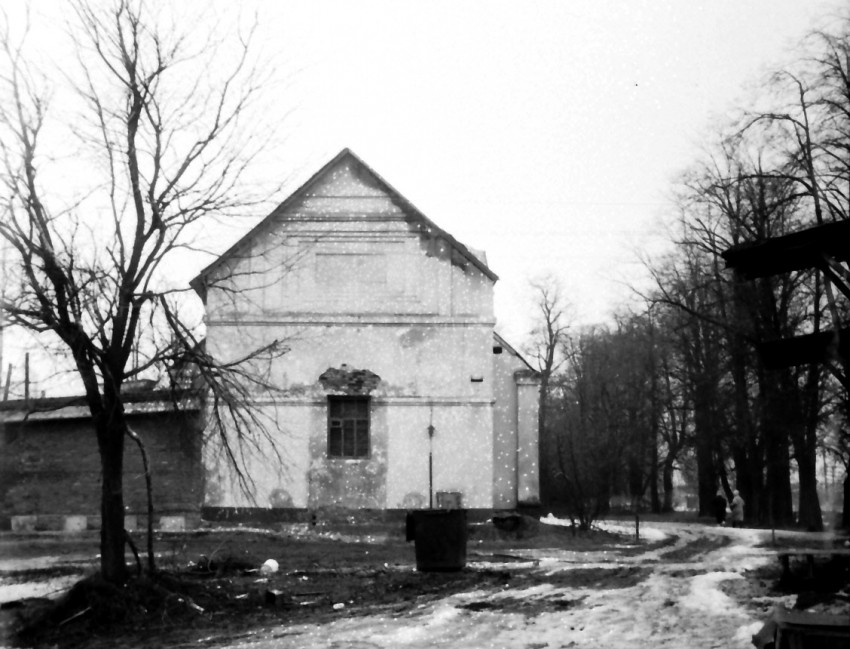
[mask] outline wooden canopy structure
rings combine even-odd
[[[844,296],[850,299],[850,273],[844,264],[850,264],[850,221],[842,221],[813,227],[790,234],[755,243],[740,244],[720,254],[729,268],[733,269],[746,279],[753,279],[812,268],[818,268]],[[850,328],[841,328],[762,343],[758,348],[767,367],[778,368],[810,363],[821,363],[837,359],[850,362]]]
[[[841,328],[838,332],[831,330],[761,343],[757,345],[757,349],[761,356],[766,368],[775,369],[811,363],[824,363],[832,361],[838,358],[850,359],[850,328]]]

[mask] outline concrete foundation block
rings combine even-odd
[[[181,516],[162,516],[160,519],[160,526],[159,524],[160,531],[167,532],[181,532],[186,530],[186,524],[185,517]]]
[[[11,530],[14,532],[35,532],[38,520],[37,515],[18,515],[11,517]]]
[[[139,526],[138,523],[138,519],[136,515],[125,515],[124,520],[124,526],[125,530],[129,532],[133,532],[137,530]]]
[[[79,533],[83,532],[87,529],[88,521],[87,516],[82,515],[64,516],[63,531],[66,533]]]

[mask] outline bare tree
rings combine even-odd
[[[609,333],[605,330],[587,329],[568,342],[564,350],[570,360],[566,370],[558,376],[558,416],[552,423],[555,446],[554,463],[559,484],[558,499],[565,504],[567,516],[581,529],[589,529],[594,520],[607,511],[611,488],[612,467],[618,462],[617,444],[612,444],[610,420],[612,406],[611,391],[607,371],[608,351],[605,341]]]
[[[568,516],[583,529],[587,529],[598,517],[607,512],[612,495],[625,492],[628,487],[628,467],[630,456],[632,415],[628,360],[624,361],[623,352],[629,341],[618,332],[598,327],[588,328],[569,340],[564,350],[569,360],[564,371],[557,375],[557,391],[550,424],[555,450],[553,460],[558,487],[557,500],[564,505]]]
[[[795,65],[777,71],[770,78],[766,94],[770,104],[746,112],[742,119],[741,132],[775,144],[784,163],[770,174],[793,184],[798,195],[805,203],[808,225],[850,220],[850,93],[850,13],[844,12],[831,31],[814,31],[807,36],[804,52]],[[839,331],[845,324],[847,312],[835,295],[836,288],[846,297],[850,296],[850,273],[844,264],[825,256],[816,265],[827,281],[823,282],[823,295],[835,331]],[[850,370],[847,359],[839,356],[835,362],[827,363],[826,368],[850,391]]]
[[[759,179],[780,180],[793,188],[797,209],[806,225],[821,225],[850,219],[850,80],[850,15],[845,12],[830,31],[819,31],[809,34],[803,54],[796,63],[777,72],[770,78],[766,94],[769,102],[746,113],[740,133],[747,137],[759,138],[773,147],[780,162],[766,173],[760,170]],[[790,430],[800,478],[799,522],[810,529],[822,529],[822,523],[817,491],[816,459],[822,415],[824,381],[821,367],[812,362],[801,379],[802,389],[789,392],[795,405],[789,414],[797,423]],[[818,272],[809,274],[811,311],[806,322],[809,331],[820,332],[824,309],[832,323],[834,337],[840,337],[848,316],[846,301],[839,300],[834,289],[850,297],[850,274],[845,263],[824,253],[812,263]],[[838,354],[824,366],[844,387],[846,404],[850,382],[846,355]],[[795,382],[786,368],[780,378],[786,386]],[[784,405],[789,402],[787,389],[781,390],[780,403]]]
[[[251,59],[251,28],[235,34],[228,47],[203,20],[178,25],[164,5],[150,6],[143,0],[115,0],[107,5],[74,1],[69,23],[77,54],[76,66],[48,75],[40,72],[27,58],[26,39],[15,41],[8,23],[0,35],[3,60],[0,96],[0,153],[2,157],[0,234],[13,252],[3,307],[9,323],[59,339],[83,385],[101,461],[101,570],[103,578],[116,583],[126,579],[123,482],[124,439],[133,436],[127,425],[122,388],[126,381],[165,366],[178,369],[192,363],[201,381],[212,387],[212,425],[233,418],[244,433],[260,430],[251,414],[242,410],[254,388],[273,389],[262,373],[262,360],[284,352],[280,341],[273,341],[242,359],[222,366],[206,354],[196,325],[167,273],[195,248],[202,226],[255,204],[243,190],[245,171],[261,149],[260,133],[243,128],[263,81]],[[236,461],[238,454],[219,426],[230,458]],[[72,200],[63,193],[62,179],[74,183]],[[74,143],[67,157],[60,145]],[[59,99],[61,114],[50,98]]]
[[[563,294],[562,285],[555,276],[548,274],[534,280],[530,284],[532,289],[535,309],[535,322],[530,334],[530,342],[526,345],[525,350],[541,377],[538,419],[538,429],[541,442],[541,474],[543,478],[542,490],[545,499],[550,491],[551,478],[555,469],[552,463],[557,451],[552,444],[552,435],[547,429],[547,412],[550,406],[551,381],[553,376],[561,367],[566,360],[564,350],[572,324],[573,316],[570,304]]]

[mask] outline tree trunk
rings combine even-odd
[[[806,453],[802,458],[798,450],[797,457],[799,480],[799,503],[798,507],[799,525],[809,531],[823,531],[823,519],[817,489],[815,453]]]
[[[674,487],[673,480],[675,456],[669,453],[664,460],[662,473],[663,493],[664,494],[662,508],[662,512],[673,512]]]
[[[662,508],[658,482],[658,448],[657,435],[654,435],[653,444],[650,450],[651,461],[650,468],[650,485],[651,511],[654,513],[660,513]]]
[[[712,513],[712,501],[716,491],[717,478],[713,451],[715,433],[712,429],[712,421],[710,400],[707,398],[705,386],[698,385],[695,390],[694,401],[694,427],[697,467],[699,516],[706,516]]]
[[[125,431],[126,426],[122,409],[120,403],[114,403],[107,407],[95,423],[102,470],[101,513],[101,573],[103,578],[110,583],[121,584],[126,580],[127,573],[124,550],[125,546],[123,484],[123,462]]]
[[[763,482],[763,464],[760,456],[750,403],[750,388],[748,376],[747,345],[742,332],[751,330],[750,320],[751,316],[746,304],[752,299],[748,297],[748,290],[740,276],[736,272],[733,286],[733,310],[736,327],[729,332],[730,368],[733,384],[733,392],[734,416],[730,444],[735,467],[735,486],[729,484],[727,475],[722,475],[723,486],[727,499],[731,499],[733,490],[737,488],[747,504],[751,520],[758,520],[762,510],[760,501]]]
[[[783,431],[774,429],[768,432],[767,469],[766,489],[770,496],[770,522],[777,526],[793,526],[793,502],[790,481],[790,460],[787,442],[784,438]]]
[[[628,470],[629,484],[628,492],[630,497],[633,502],[640,502],[643,496],[643,489],[644,485],[643,476],[643,468],[640,463],[640,458],[632,454],[628,459],[627,464]]]
[[[793,525],[793,501],[790,480],[791,467],[790,462],[786,396],[780,388],[777,372],[767,372],[765,384],[765,401],[764,426],[767,476],[765,485],[769,501],[769,520],[763,522],[778,526],[786,526]]]
[[[153,521],[154,517],[153,494],[152,479],[149,461],[145,445],[140,437],[127,425],[127,434],[138,446],[143,463],[145,476],[147,507],[147,528],[146,537],[148,570],[151,575],[156,571],[155,558],[153,547]]]
[[[798,471],[799,489],[798,512],[798,524],[809,531],[823,531],[823,519],[817,489],[817,430],[820,406],[818,399],[817,372],[810,368],[810,374],[802,395],[797,391],[795,383],[789,382],[788,389],[789,395],[785,402],[791,405],[789,416],[791,427],[791,435]]]

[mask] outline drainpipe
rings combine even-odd
[[[514,405],[510,423],[511,424],[514,437],[514,448],[513,469],[514,475],[513,494],[513,509],[518,509],[519,503],[519,471],[520,455],[519,412],[518,386],[514,381]]]
[[[429,439],[429,509],[433,509],[433,440],[435,429],[431,422],[427,428]]]

